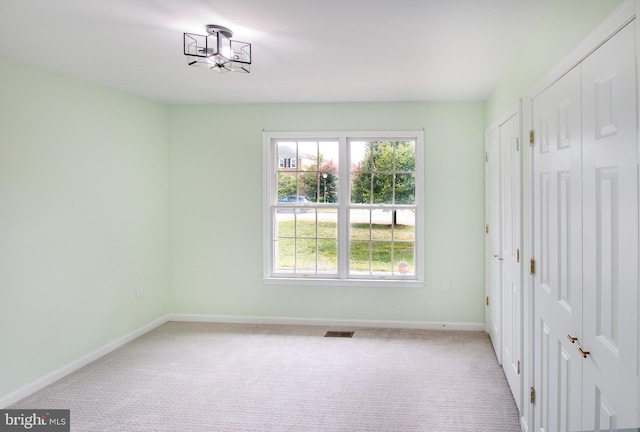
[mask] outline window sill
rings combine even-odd
[[[271,278],[263,278],[263,285],[302,286],[338,286],[343,287],[347,286],[360,287],[388,287],[411,288],[424,288],[424,281],[414,280],[395,280],[373,279],[332,279],[310,278],[280,278],[275,277]]]

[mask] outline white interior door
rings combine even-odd
[[[582,374],[582,360],[571,338],[582,339],[582,237],[581,214],[581,100],[580,67],[578,66],[533,100],[533,117],[535,134],[533,187],[534,191],[534,245],[535,273],[534,282],[535,386],[536,390],[535,427],[541,431],[569,431],[580,430],[581,412],[581,396],[574,389],[580,389]]]
[[[522,329],[521,322],[522,313],[521,290],[521,269],[520,258],[521,236],[521,174],[520,141],[521,132],[519,111],[500,126],[501,170],[501,241],[500,256],[502,260],[502,273],[501,277],[502,297],[503,336],[502,353],[502,365],[519,410],[521,407],[521,382],[520,369]]]
[[[536,389],[535,423],[538,430],[616,430],[640,427],[639,280],[639,192],[635,28],[633,24],[625,27],[552,86],[533,99],[533,114],[535,135],[533,180],[534,186],[534,253],[536,265],[534,284],[535,385]]]
[[[584,285],[584,296],[582,349],[591,353],[584,360],[584,400],[582,429],[587,430],[613,430],[640,426],[638,388],[638,184],[637,113],[634,26],[628,25],[585,60],[582,68],[584,133],[583,137]]]
[[[501,243],[500,238],[501,215],[500,190],[500,140],[499,129],[495,127],[487,132],[485,142],[486,159],[485,174],[485,219],[487,226],[487,232],[485,238],[485,292],[487,297],[486,316],[487,331],[490,336],[498,362],[502,365],[502,336],[501,299],[501,282],[502,262],[500,258]]]

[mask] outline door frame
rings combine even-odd
[[[500,263],[494,263],[493,250],[492,251],[493,240],[493,236],[498,236],[498,245],[501,245],[501,205],[500,172],[500,122],[496,122],[485,130],[485,221],[486,225],[485,246],[485,294],[486,298],[485,315],[485,331],[490,337],[498,363],[502,366],[502,347],[503,343],[502,326],[502,287],[494,291],[491,290],[492,283],[495,279],[492,269],[494,264],[498,264],[500,276],[498,278],[501,286],[501,267]],[[497,211],[498,217],[497,226],[493,226],[493,221],[489,216],[488,195],[497,191],[492,191],[491,176],[487,164],[495,160],[498,160],[498,181],[497,200],[500,205],[500,209]],[[495,144],[496,155],[490,152],[492,144]],[[492,319],[492,311],[497,311],[497,320]],[[492,135],[495,143],[490,141]],[[496,328],[495,335],[492,327]]]
[[[517,241],[522,251],[523,229],[523,156],[524,151],[523,132],[523,126],[522,97],[499,119],[499,127],[501,128],[514,117],[518,115],[517,135],[520,148],[518,152],[518,172],[517,187],[519,191],[518,197],[518,201],[516,205],[519,210],[517,221]],[[524,360],[524,320],[523,322],[524,280],[522,267],[523,260],[521,259],[519,266],[518,284],[520,292],[518,308],[519,320],[519,330],[517,334],[519,338],[519,351],[517,354],[519,360]],[[501,308],[502,330],[503,339],[502,341],[501,350],[504,350],[505,341],[504,330],[506,327],[505,317],[507,316],[506,309],[508,306],[504,300],[504,294],[505,286],[501,286],[501,294],[502,303]],[[518,377],[520,388],[519,394],[513,394],[520,411],[523,409],[523,374],[521,372]],[[500,144],[501,162],[503,147],[502,136],[500,133]],[[504,221],[501,217],[501,231],[504,226]],[[502,273],[506,272],[504,264],[501,268]],[[502,200],[503,192],[501,189],[501,208],[502,206]],[[504,357],[501,353],[504,369]],[[501,165],[501,178],[503,171]]]
[[[523,183],[523,156],[524,151],[523,130],[523,102],[520,98],[516,103],[509,108],[506,112],[485,131],[485,151],[488,151],[487,142],[491,133],[497,133],[498,149],[498,154],[492,156],[498,158],[499,173],[500,177],[499,183],[502,184],[502,151],[501,128],[515,116],[519,116],[518,123],[518,135],[520,144],[519,159],[519,177],[518,185],[520,192],[518,205],[520,212],[518,220],[520,242],[524,237],[522,230],[523,226],[523,207],[524,199],[522,187]],[[504,367],[502,360],[502,352],[504,348],[505,306],[503,299],[502,273],[505,269],[500,265],[500,286],[497,299],[492,297],[489,301],[498,303],[497,311],[499,315],[498,332],[499,341],[494,341],[494,350],[496,343],[499,348],[495,354],[500,364]],[[524,360],[524,294],[524,273],[521,266],[519,281],[521,294],[519,307],[520,317],[520,347],[519,358]],[[502,219],[502,186],[498,192],[498,198],[500,202],[500,227],[491,226],[489,230],[500,237],[499,244],[502,248],[502,241],[501,237],[503,220]],[[524,374],[520,374],[520,394],[512,396],[520,400],[519,407],[524,407],[523,378]],[[489,250],[485,247],[485,269],[490,268],[492,264]],[[486,330],[490,335],[489,323],[487,318]],[[488,307],[484,314],[489,315]],[[488,213],[485,208],[485,220]],[[524,251],[521,244],[522,253],[524,259]],[[485,294],[490,295],[486,289]],[[485,176],[485,181],[489,177]]]

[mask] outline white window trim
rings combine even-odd
[[[414,131],[351,131],[329,132],[263,132],[263,283],[269,285],[350,286],[388,287],[424,288],[425,237],[424,224],[425,215],[424,160],[424,130]],[[350,178],[342,175],[350,170],[346,163],[348,156],[346,143],[349,138],[373,139],[378,138],[416,139],[416,159],[415,163],[416,189],[416,209],[417,215],[415,229],[415,277],[408,279],[397,278],[389,279],[372,277],[348,277],[348,268],[339,267],[338,277],[324,278],[315,275],[308,277],[301,275],[289,277],[281,277],[273,274],[273,258],[272,241],[274,233],[273,213],[269,210],[277,192],[272,169],[279,164],[271,141],[281,139],[334,139],[340,142],[340,166],[341,178]],[[348,232],[348,212],[339,212],[338,225],[339,232]],[[339,192],[339,203],[346,203],[349,195],[349,183],[342,180]],[[338,245],[339,256],[345,257],[348,252],[347,239],[343,239]]]

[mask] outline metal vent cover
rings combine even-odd
[[[328,337],[347,338],[352,338],[355,332],[353,331],[327,331],[324,337]]]

